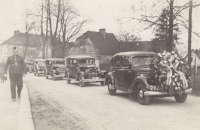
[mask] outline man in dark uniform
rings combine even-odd
[[[7,74],[7,70],[9,66],[10,87],[11,89],[11,97],[14,102],[16,99],[16,85],[17,87],[18,99],[22,98],[21,97],[21,92],[23,85],[23,81],[22,76],[25,76],[26,72],[26,66],[24,62],[24,59],[16,53],[18,53],[18,51],[16,47],[13,47],[13,55],[9,57],[8,57],[7,61],[5,65],[4,71],[4,75],[6,78]]]

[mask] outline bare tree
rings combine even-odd
[[[29,44],[31,41],[30,42],[31,38],[30,40],[30,34],[29,36],[30,31],[34,29],[35,25],[35,21],[34,23],[31,18],[32,14],[30,11],[31,10],[26,10],[25,23],[25,33],[26,37],[25,42],[25,46],[23,58],[25,59],[26,57],[27,52],[29,45]]]
[[[179,6],[180,5],[175,5],[175,0],[154,0],[152,1],[151,2],[152,6],[148,8],[147,6],[142,6],[141,11],[142,9],[142,14],[138,17],[129,17],[129,21],[131,19],[136,20],[142,23],[146,23],[147,25],[144,29],[154,28],[163,25],[158,22],[160,18],[159,13],[156,12],[162,12],[160,11],[164,8],[169,8],[169,17],[168,24],[169,28],[168,33],[168,41],[167,39],[168,47],[167,49],[168,51],[175,50],[175,46],[173,42],[173,30],[174,26],[180,25],[181,26],[187,27],[188,20],[183,17],[182,12],[187,9],[189,8],[189,4],[187,1],[186,3]],[[200,6],[200,5],[199,1],[197,4],[197,2],[193,4],[193,8]],[[142,3],[143,3],[150,2],[146,0],[142,0],[141,4]],[[134,9],[136,8],[132,7],[134,13],[139,13]],[[138,15],[133,15],[136,16]],[[150,10],[152,11],[149,11]]]
[[[60,14],[61,16],[60,22],[60,26],[58,38],[60,45],[62,53],[62,57],[64,57],[65,54],[65,50],[70,47],[71,47],[71,45],[67,45],[69,42],[74,40],[79,33],[80,31],[87,21],[88,20],[83,20],[79,19],[80,16],[76,11],[73,6],[70,5],[69,1],[63,0],[62,1],[62,7],[61,5],[62,10]]]

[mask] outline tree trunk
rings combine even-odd
[[[173,6],[174,0],[170,0],[170,13],[169,26],[169,35],[168,42],[167,51],[170,52],[172,51],[174,46],[173,43]]]

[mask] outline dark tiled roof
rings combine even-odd
[[[86,33],[85,33],[76,39],[84,39],[89,38],[93,43],[97,50],[98,48],[99,52],[99,53],[104,54],[113,54],[111,55],[118,53],[119,51],[119,43],[117,39],[116,38],[113,33],[106,33],[105,38],[104,40],[104,38],[100,33],[100,32],[87,31]]]
[[[16,45],[25,45],[26,43],[27,34],[25,33],[19,33],[12,36],[12,37],[2,43],[1,45],[7,44]],[[28,34],[29,44],[29,46],[34,46],[39,47],[41,45],[42,41],[42,37],[39,35],[32,34]]]
[[[166,50],[166,44],[162,41],[140,41],[128,42],[120,43],[116,38],[113,33],[106,33],[106,38],[104,39],[100,32],[87,31],[87,32],[82,35],[76,39],[81,41],[88,38],[92,41],[97,50],[102,54],[106,54],[113,55],[120,52],[135,51],[146,51],[161,52],[164,50]]]
[[[166,49],[166,44],[162,41],[136,41],[132,42],[125,42],[120,44],[120,50],[121,52],[126,51],[150,51],[157,52],[161,52]]]

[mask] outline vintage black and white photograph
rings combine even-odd
[[[200,11],[200,0],[0,0],[0,112],[0,130],[200,130]]]

